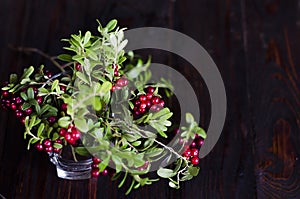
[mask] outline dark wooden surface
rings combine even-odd
[[[300,2],[296,0],[195,0],[191,1],[175,0],[129,0],[120,1],[114,0],[89,0],[81,1],[63,0],[41,1],[2,0],[0,4],[0,80],[6,80],[10,72],[21,72],[24,67],[49,62],[40,56],[20,53],[10,50],[7,45],[36,47],[52,55],[61,53],[62,44],[59,40],[80,30],[96,30],[96,17],[105,22],[113,18],[119,19],[121,25],[131,28],[149,26],[157,26],[175,29],[197,40],[210,54],[216,63],[224,80],[228,101],[228,110],[225,126],[220,139],[212,152],[201,161],[201,174],[191,181],[184,183],[181,190],[169,189],[166,181],[161,181],[150,187],[145,187],[134,192],[127,198],[264,198],[300,198],[300,165],[299,161],[300,145],[300,70],[299,66],[300,62]],[[117,184],[104,177],[97,180],[75,181],[66,181],[57,178],[54,166],[50,164],[45,154],[25,150],[27,144],[22,138],[22,126],[17,123],[13,115],[0,111],[0,194],[8,198],[125,198],[123,189],[118,189]],[[198,83],[200,78],[191,71],[182,60],[167,58],[165,64],[170,63],[188,77],[203,102],[202,124],[207,127],[209,120],[209,99],[204,85]],[[161,53],[155,52],[154,60],[165,60],[157,56]]]

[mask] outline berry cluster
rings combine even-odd
[[[123,87],[127,86],[129,81],[128,80],[126,77],[122,77],[120,78],[116,81],[115,85],[112,86],[111,91],[113,91],[113,92],[117,90],[121,90]]]
[[[49,140],[51,139],[46,139],[46,141],[45,139],[41,145],[41,143],[37,143],[35,146],[38,151],[44,151],[49,153],[53,152],[56,153],[60,153],[62,149],[62,139],[57,139],[53,141]]]
[[[95,157],[93,157],[92,161],[93,161],[92,165],[92,169],[91,173],[92,177],[99,177],[101,173],[102,176],[105,176],[109,174],[109,173],[108,169],[105,169],[101,172],[99,172],[99,164],[101,161],[99,158]]]
[[[146,111],[157,112],[159,111],[164,107],[165,103],[159,96],[154,96],[154,94],[155,88],[151,87],[148,87],[146,91],[147,91],[146,94],[140,95],[134,101],[134,106],[133,111],[135,116],[140,116],[140,115],[145,113]]]
[[[73,125],[69,125],[68,128],[61,128],[59,131],[59,135],[65,139],[69,144],[73,146],[77,146],[78,144],[78,142],[81,136],[81,132]]]
[[[198,154],[199,156],[199,150],[203,144],[204,142],[204,141],[200,136],[196,134],[195,137],[195,138],[192,143],[188,146],[185,146],[185,150],[183,154],[184,157],[194,165],[198,165],[199,163],[199,159]],[[177,134],[181,131],[178,128],[174,130],[174,133]],[[183,144],[184,144],[182,140],[178,141]]]

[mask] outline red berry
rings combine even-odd
[[[22,117],[20,121],[21,121],[22,124],[25,124],[25,121],[26,117]]]
[[[66,132],[64,136],[65,140],[68,142],[70,142],[71,139],[73,139],[71,135],[71,134]]]
[[[155,88],[154,88],[150,86],[150,87],[147,88],[147,92],[153,94],[155,90]]]
[[[105,176],[108,175],[108,171],[109,170],[105,169],[101,172],[101,175]]]
[[[62,85],[60,85],[60,90],[64,92],[66,92],[66,87]]]
[[[77,71],[81,70],[81,65],[78,63],[75,64],[75,68]]]
[[[139,108],[139,113],[141,113],[142,114],[146,112],[146,109],[144,108]]]
[[[15,111],[16,117],[20,118],[18,117],[22,117],[23,114],[21,110],[17,110]]]
[[[2,96],[6,98],[9,96],[9,92],[7,91],[2,91]]]
[[[59,131],[59,135],[63,137],[64,137],[67,132],[67,130],[63,128],[62,127]]]
[[[141,101],[140,100],[136,100],[134,103],[135,106],[137,106],[141,104]]]
[[[153,96],[153,94],[151,93],[147,93],[146,96],[149,101]]]
[[[51,116],[47,118],[48,122],[52,124],[53,123],[56,121],[56,117],[55,116]]]
[[[62,144],[62,139],[57,139],[53,142],[60,144]]]
[[[118,70],[114,70],[114,76],[119,76],[119,74]]]
[[[24,111],[26,115],[30,115],[32,112],[33,111],[32,108],[28,108],[25,110]]]
[[[192,156],[191,155],[191,151],[192,150],[188,149],[184,151],[183,156],[188,157]]]
[[[144,95],[140,95],[139,98],[139,99],[141,102],[145,102],[147,99],[148,98]]]
[[[116,89],[116,86],[114,84],[111,88],[111,90],[113,93]]]
[[[197,145],[195,141],[194,141],[189,145],[193,148],[197,146]]]
[[[139,111],[135,111],[134,113],[136,116],[140,115],[140,112]]]
[[[46,77],[51,78],[52,77],[52,73],[49,71],[45,71],[45,76],[48,76]]]
[[[46,152],[53,152],[53,147],[51,146],[47,147],[45,149]]]
[[[39,105],[40,104],[43,102],[43,97],[39,96],[37,96],[36,99]]]
[[[160,100],[159,103],[163,108],[165,104],[166,103],[162,100]]]
[[[92,160],[94,164],[99,164],[101,161],[101,159],[96,157],[93,157]]]
[[[146,100],[145,104],[146,102],[146,107],[149,108],[153,105],[152,104],[150,100]]]
[[[197,141],[197,145],[200,147],[203,145],[204,141],[203,139],[198,139]]]
[[[60,153],[61,149],[62,148],[54,148],[53,151],[55,153]]]
[[[23,101],[20,97],[16,97],[14,101],[15,101],[16,104],[19,104],[23,102]]]
[[[45,147],[49,147],[52,146],[52,143],[50,139],[45,139],[47,140],[44,140],[43,144]]]
[[[145,109],[147,106],[147,104],[143,102],[144,103],[141,103],[139,107],[141,108],[139,109]]]
[[[100,169],[92,169],[91,175],[93,175],[91,176],[95,178],[98,177],[100,175],[99,170]]]
[[[63,111],[67,111],[67,104],[65,103],[64,102],[61,106],[61,110]]]
[[[99,169],[99,164],[92,164],[92,169]]]
[[[198,149],[194,148],[192,148],[191,151],[191,156],[196,157],[200,154],[199,153]]]
[[[152,105],[159,104],[160,100],[160,98],[156,96],[155,96],[151,99],[151,103],[154,104]]]
[[[78,129],[74,127],[73,129],[72,127],[72,131],[71,134],[72,138],[76,141],[76,140],[80,139],[81,134],[79,130]]]
[[[151,106],[150,111],[153,112],[158,112],[163,108],[158,104],[154,104],[156,105]]]
[[[194,165],[200,164],[199,163],[199,158],[198,157],[194,157],[191,159],[191,163]]]
[[[38,142],[35,146],[38,151],[43,151],[43,145],[39,143]]]
[[[15,103],[11,103],[10,107],[11,107],[12,110],[16,110],[17,106]]]

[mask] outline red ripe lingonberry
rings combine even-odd
[[[7,91],[2,91],[2,96],[5,98],[9,97],[9,92]]]
[[[100,169],[92,169],[91,175],[93,175],[91,176],[95,178],[98,177],[100,175],[99,170]]]
[[[146,96],[149,101],[153,96],[153,94],[151,93],[147,93]]]
[[[118,65],[114,63],[113,65],[112,63],[112,67],[114,70],[118,70]]]
[[[46,75],[49,79],[50,78],[52,77],[52,73],[51,72],[47,70],[46,72],[45,70],[45,77]]]
[[[64,92],[66,92],[66,87],[62,85],[60,85],[60,90]]]
[[[55,153],[60,153],[61,149],[62,148],[54,148],[53,151]]]
[[[197,141],[197,145],[200,147],[203,145],[204,141],[203,139],[198,139]]]
[[[78,63],[75,64],[75,68],[77,71],[81,70],[81,65]]]
[[[25,124],[25,121],[26,117],[22,117],[20,121],[21,121],[22,124]]]
[[[73,127],[72,130],[71,134],[72,138],[76,141],[79,139],[80,139],[81,134],[79,130],[77,128]]]
[[[145,104],[146,102],[146,107],[149,108],[152,106],[151,101],[150,100],[146,100]]]
[[[151,103],[154,104],[152,105],[159,104],[160,100],[160,98],[156,96],[155,96],[151,99]]]
[[[105,176],[108,175],[108,171],[109,170],[105,169],[101,172],[101,175]]]
[[[92,164],[92,169],[99,169],[99,164]]]
[[[197,145],[195,141],[194,141],[189,145],[193,148],[197,146]]]
[[[30,115],[32,112],[33,111],[32,108],[28,108],[25,110],[24,111],[26,115]]]
[[[146,112],[146,109],[144,108],[139,108],[139,112],[143,114],[144,113]]]
[[[62,144],[62,139],[57,139],[53,142],[60,144]]]
[[[61,106],[61,110],[63,111],[67,111],[67,104],[65,103],[64,102]]]
[[[192,148],[191,151],[191,156],[196,157],[200,154],[199,153],[198,149],[194,148]]]
[[[73,139],[71,135],[71,133],[66,132],[64,136],[65,140],[70,143],[70,140]]]
[[[94,164],[99,164],[101,161],[101,159],[96,157],[93,157],[92,160]]]
[[[148,98],[144,95],[140,95],[139,98],[139,99],[141,102],[145,102],[147,99]]]
[[[64,137],[67,132],[68,131],[64,128],[61,128],[59,131],[59,135],[63,137]]]
[[[36,99],[39,105],[40,104],[43,102],[43,97],[39,96],[37,96]]]
[[[194,157],[191,159],[191,163],[194,165],[200,164],[199,163],[199,158],[198,157]]]
[[[147,104],[143,102],[144,103],[141,103],[139,107],[141,108],[139,109],[145,109],[147,106]]]
[[[50,139],[47,139],[43,141],[43,145],[46,147],[48,147],[52,146],[52,143]]]
[[[113,93],[116,89],[116,86],[114,84],[111,88],[111,90]]]
[[[51,116],[47,118],[48,122],[52,124],[53,123],[56,121],[56,117],[55,116]]]
[[[191,155],[191,151],[192,150],[188,149],[184,151],[183,156],[188,157],[192,156]]]
[[[20,118],[21,117],[22,117],[23,114],[21,110],[17,110],[15,111],[16,117]]]
[[[119,76],[119,74],[118,70],[114,70],[114,76]]]
[[[11,107],[12,110],[16,110],[17,106],[15,103],[11,103],[10,107]]]
[[[141,101],[140,100],[136,100],[134,103],[135,106],[137,106],[141,104]]]
[[[53,152],[53,147],[51,146],[47,147],[45,149],[46,152]]]
[[[147,92],[152,94],[153,92],[154,94],[155,89],[156,88],[154,88],[150,86],[150,87],[147,88]]]
[[[18,104],[22,103],[23,101],[20,97],[16,97],[15,99],[15,103]]]
[[[165,104],[166,103],[162,100],[160,100],[159,103],[163,108]]]
[[[43,151],[43,149],[44,149],[42,144],[38,143],[35,145],[35,146],[38,151]]]

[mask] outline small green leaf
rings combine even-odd
[[[107,24],[105,28],[109,29],[108,30],[108,32],[112,31],[116,26],[117,25],[117,21],[118,20],[114,19],[112,20]]]
[[[88,30],[85,34],[84,38],[84,42],[83,45],[85,46],[89,41],[91,37],[91,32],[89,31]]]
[[[76,127],[77,127],[79,131],[84,132],[86,133],[89,129],[85,119],[81,118],[75,118],[74,123]]]
[[[76,75],[78,78],[87,84],[89,84],[89,82],[87,78],[83,73],[79,72],[77,72]]]
[[[54,143],[53,146],[55,148],[59,149],[63,148],[62,144],[58,143]]]
[[[63,116],[65,117],[61,117],[58,121],[58,125],[61,127],[66,128],[69,126],[71,119],[69,116]]]
[[[90,154],[90,152],[84,147],[76,147],[75,150],[76,153],[82,156],[89,156]]]
[[[105,95],[109,92],[110,92],[110,90],[112,86],[111,82],[107,81],[105,82],[101,85],[100,91],[99,95],[100,93],[100,96],[104,96]]]
[[[33,87],[32,89],[31,87],[27,89],[27,93],[28,99],[34,99],[34,94]]]
[[[188,169],[189,173],[193,176],[197,176],[199,172],[200,168],[198,167],[189,167]]]
[[[72,56],[68,54],[62,54],[58,56],[58,59],[62,60],[60,61],[72,62],[73,60],[72,61]]]
[[[37,136],[40,137],[43,132],[45,126],[44,123],[41,123],[37,131]]]
[[[10,76],[9,83],[12,84],[16,84],[18,81],[18,79],[16,74],[11,74]]]
[[[54,80],[51,87],[51,91],[54,91],[58,85],[59,84],[59,80]]]
[[[190,124],[194,122],[194,118],[191,113],[186,113],[186,122]]]
[[[157,172],[158,175],[163,178],[168,178],[172,177],[176,175],[177,174],[172,171],[174,170],[164,168],[160,168]]]

